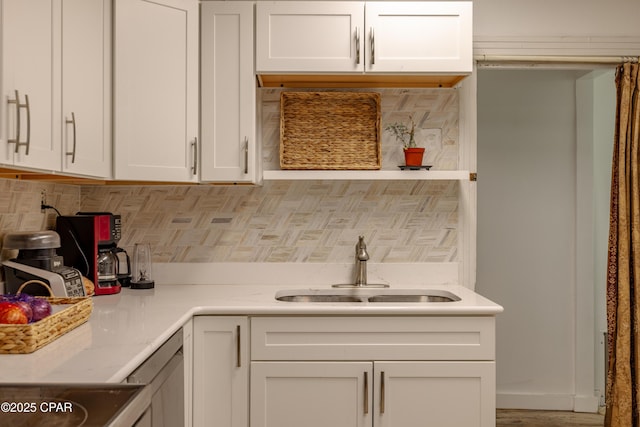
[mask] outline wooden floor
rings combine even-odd
[[[519,410],[497,409],[496,427],[507,427],[511,426],[532,427],[591,427],[595,426],[602,427],[604,423],[604,416],[599,414],[567,412],[559,411],[541,411]]]

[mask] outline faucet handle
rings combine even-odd
[[[364,236],[359,236],[359,240],[356,246],[356,258],[360,261],[366,261],[369,259],[369,255],[367,251],[365,242],[364,241]]]

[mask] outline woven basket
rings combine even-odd
[[[93,303],[91,297],[78,297],[74,298],[56,297],[38,297],[46,298],[52,306],[59,305],[69,305],[64,308],[37,322],[26,324],[0,324],[0,354],[24,354],[33,352],[87,321],[92,311]],[[21,286],[17,293],[26,285],[30,283],[39,283],[48,289],[51,295],[51,290],[46,283],[32,279]]]
[[[354,92],[281,92],[280,144],[280,169],[327,170],[366,170],[381,169],[380,125],[380,97],[379,93]]]

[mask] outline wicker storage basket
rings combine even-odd
[[[380,127],[380,95],[376,93],[354,92],[281,92],[280,144],[280,169],[329,170],[356,170],[381,169]]]
[[[31,353],[49,343],[78,326],[87,321],[92,311],[93,305],[91,297],[85,297],[67,298],[50,296],[52,297],[39,297],[47,299],[55,311],[57,305],[69,305],[41,320],[30,324],[0,324],[0,354],[22,354]],[[29,283],[38,282],[49,289],[51,295],[51,290],[46,283],[32,280],[24,283],[20,289]]]

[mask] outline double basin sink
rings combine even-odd
[[[351,288],[327,289],[285,290],[277,292],[275,297],[277,301],[308,303],[419,303],[443,303],[460,301],[459,297],[451,292],[442,290],[408,289],[388,289],[357,287]]]

